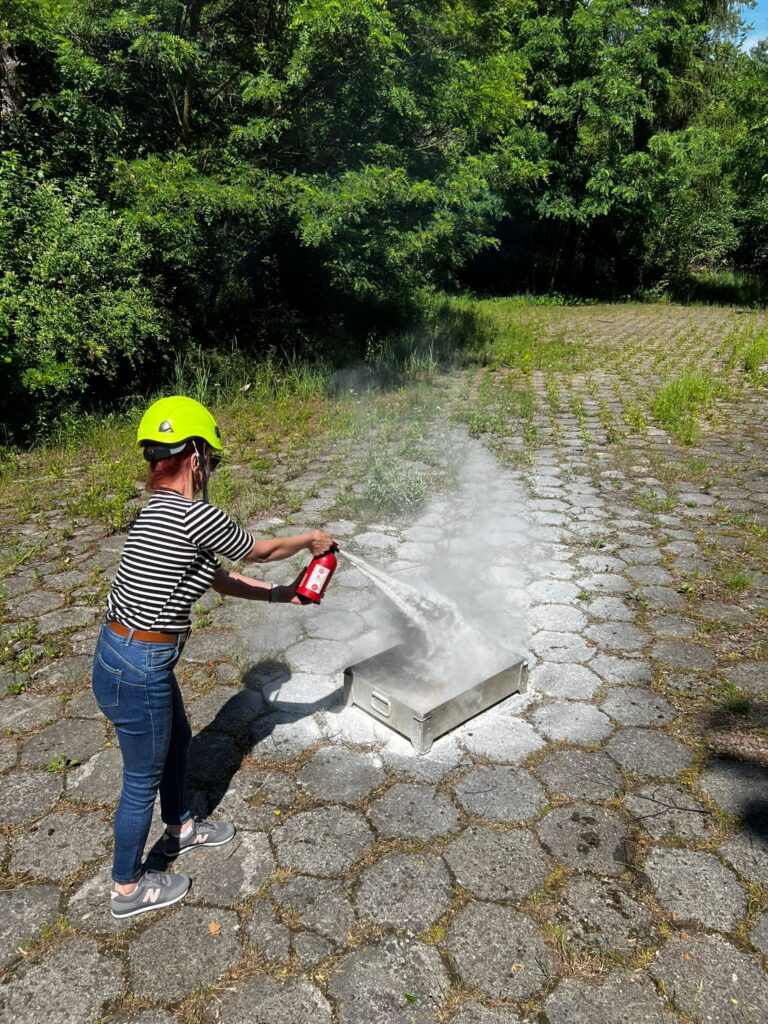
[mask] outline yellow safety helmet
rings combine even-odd
[[[184,396],[172,396],[155,401],[144,414],[137,430],[137,442],[144,447],[144,457],[149,461],[156,461],[182,452],[187,442],[194,439],[203,439],[217,454],[222,448],[219,428],[212,414],[201,404],[195,400]]]

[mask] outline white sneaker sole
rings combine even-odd
[[[116,914],[113,908],[111,911],[111,915],[114,919],[119,920],[154,910],[160,910],[173,905],[183,899],[188,893],[191,887],[191,884],[184,892],[172,899],[159,903],[151,903],[123,913]]]

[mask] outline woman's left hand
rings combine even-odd
[[[303,605],[309,601],[306,598],[302,599],[297,593],[297,589],[303,578],[306,571],[306,566],[299,573],[293,582],[289,585],[277,587],[276,603],[290,603],[296,605]]]

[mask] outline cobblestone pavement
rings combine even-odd
[[[311,495],[292,525],[323,523],[349,547],[407,577],[450,553],[458,531],[489,503],[501,527],[486,539],[488,578],[466,580],[478,602],[500,592],[530,628],[531,686],[436,742],[430,754],[418,759],[407,741],[340,701],[341,668],[391,642],[399,627],[357,571],[342,564],[322,608],[302,610],[204,599],[181,672],[194,731],[191,776],[197,810],[236,823],[238,839],[224,849],[191,853],[183,863],[194,885],[183,905],[118,926],[108,914],[111,817],[119,787],[120,755],[88,689],[89,662],[101,607],[90,596],[118,564],[122,539],[90,524],[41,548],[4,580],[6,621],[37,658],[22,692],[18,662],[5,670],[0,708],[0,857],[0,1017],[18,1023],[115,1021],[142,1024],[221,1020],[234,1024],[574,1024],[768,1022],[768,793],[765,637],[768,576],[751,570],[746,588],[733,579],[734,565],[749,562],[747,528],[766,529],[768,425],[764,401],[756,391],[732,402],[693,448],[681,448],[658,428],[615,437],[630,400],[614,362],[605,368],[560,378],[534,371],[527,380],[538,399],[527,421],[472,443],[452,427],[442,442],[472,452],[486,473],[458,480],[416,517],[381,522],[339,517],[358,484],[345,479],[356,445],[328,453],[291,485]],[[653,340],[661,322],[713,353],[723,311],[652,309],[612,313],[600,343],[627,357],[635,392],[658,371]],[[445,393],[471,403],[482,373],[445,382]],[[44,533],[33,517],[23,531],[31,547]],[[261,531],[285,527],[271,521],[250,524]],[[268,576],[285,580],[287,567],[274,566]]]

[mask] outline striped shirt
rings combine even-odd
[[[128,534],[121,562],[108,598],[107,619],[137,629],[184,633],[191,625],[191,607],[210,587],[219,564],[214,552],[238,562],[252,549],[253,537],[241,528],[221,509],[198,500],[189,499],[174,491],[161,489],[155,492],[136,520]]]

